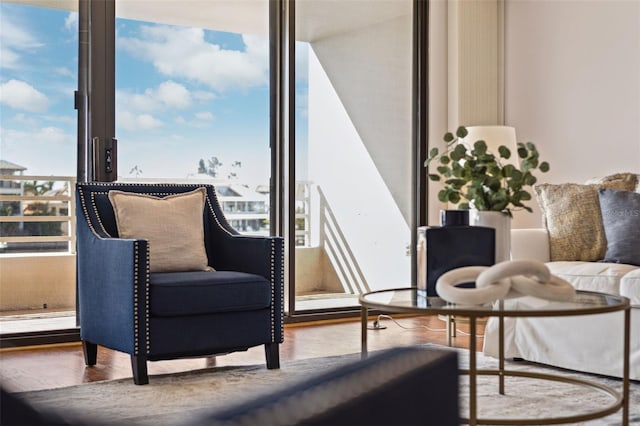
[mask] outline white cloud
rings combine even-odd
[[[12,79],[3,84],[0,84],[0,103],[4,103],[12,108],[23,110],[30,112],[43,112],[47,110],[48,106],[48,99],[46,95],[34,88],[34,87],[23,81]]]
[[[70,115],[52,114],[50,115],[48,114],[41,117],[43,121],[54,123],[58,125],[66,124],[70,126],[77,127],[77,116],[72,113]]]
[[[45,127],[40,129],[37,135],[36,134],[36,139],[40,140],[45,143],[62,144],[70,140],[75,140],[75,135],[71,135],[67,134],[64,130],[56,127]]]
[[[164,125],[161,121],[149,114],[135,114],[128,111],[119,111],[117,117],[118,123],[123,129],[131,131],[144,130],[150,130],[162,127]]]
[[[37,120],[31,115],[26,115],[23,113],[18,113],[12,117],[12,121],[24,125],[24,126],[28,126],[33,128],[37,126]]]
[[[175,116],[175,110],[186,110],[192,107],[195,100],[200,102],[215,98],[214,93],[203,91],[192,93],[183,85],[169,80],[161,83],[156,88],[148,88],[142,93],[133,93],[122,90],[117,91],[116,97],[117,103],[117,115],[118,125],[122,128],[129,131],[150,130],[163,127],[165,121],[172,119],[166,116],[167,111],[173,117],[174,123],[184,125],[201,125],[203,121],[214,121],[214,115],[209,112],[201,112],[194,115],[200,123],[193,120],[188,121],[182,116]],[[156,115],[165,113],[160,120]]]
[[[142,93],[132,93],[121,90],[117,91],[117,101],[119,108],[129,109],[134,111],[143,112],[153,112],[168,109],[185,109],[190,107],[192,103],[192,96],[189,90],[183,85],[170,80],[162,83],[156,88],[148,88]]]
[[[3,58],[0,62],[0,68],[11,69],[15,69],[19,67],[20,57],[17,53],[12,50],[1,44],[0,45],[0,58]]]
[[[138,125],[141,129],[151,129],[160,127],[163,125],[162,122],[149,114],[142,114],[137,116],[136,120]]]
[[[0,15],[0,52],[2,59],[0,62],[0,68],[13,69],[19,69],[21,65],[20,62],[20,51],[36,49],[43,46],[43,43],[39,42],[36,37],[29,32],[28,29],[24,28],[17,23],[18,19],[4,11]]]
[[[70,12],[66,17],[64,25],[66,29],[77,33],[78,29],[78,12]]]
[[[76,73],[65,67],[58,67],[54,69],[55,70],[53,71],[62,76],[74,78],[76,77]]]
[[[30,33],[27,29],[22,27],[9,16],[5,16],[4,12],[0,15],[2,15],[0,30],[0,39],[3,45],[9,46],[12,48],[16,48],[31,49],[41,47],[45,44],[38,41],[36,37]]]
[[[0,133],[2,136],[3,150],[7,147],[11,147],[13,151],[22,147],[48,145],[70,145],[75,146],[76,135],[72,135],[57,127],[50,126],[48,127],[37,128],[33,131],[4,128],[0,129]],[[39,156],[39,154],[33,156]]]
[[[159,101],[169,107],[173,107],[182,109],[187,108],[192,104],[191,95],[188,89],[183,85],[170,81],[165,81],[159,85],[155,93],[155,95]]]
[[[52,175],[71,176],[75,175],[76,159],[76,134],[67,132],[59,127],[50,126],[28,130],[0,128],[1,151],[3,158],[26,167],[29,174],[42,175]]]
[[[196,91],[192,93],[194,98],[195,99],[199,101],[206,101],[216,99],[217,97],[214,93],[205,91]]]
[[[264,85],[268,83],[268,40],[257,36],[242,35],[245,46],[245,51],[223,49],[220,45],[206,41],[203,29],[175,27],[159,25],[155,26],[140,26],[141,36],[137,38],[119,38],[120,46],[128,52],[151,62],[159,72],[168,76],[184,78],[205,84],[217,91],[223,91],[233,87],[246,88]]]
[[[137,94],[139,93],[132,93],[121,90],[116,90],[116,98],[117,110],[126,110],[151,112],[160,110],[161,108],[156,99],[155,99],[147,93]]]
[[[199,112],[195,114],[195,116],[198,120],[207,121],[213,121],[215,118],[213,114],[210,112],[207,111],[203,112]]]

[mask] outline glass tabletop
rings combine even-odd
[[[527,316],[564,316],[596,314],[630,309],[630,303],[627,297],[587,291],[577,291],[574,297],[567,301],[555,301],[526,296],[498,301],[482,305],[461,305],[448,302],[438,297],[426,297],[422,291],[415,288],[400,288],[394,289],[375,291],[360,295],[359,300],[362,307],[377,309],[384,311],[419,313],[427,315],[432,314],[459,315],[475,317],[485,316],[510,317]]]

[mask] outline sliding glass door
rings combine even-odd
[[[196,7],[178,7],[174,2],[161,3],[153,13],[136,2],[117,2],[116,79],[116,123],[118,143],[119,180],[153,181],[162,180],[211,183],[217,186],[226,215],[239,232],[264,235],[270,231],[269,219],[282,214],[276,221],[289,222],[290,226],[270,228],[288,238],[289,315],[304,311],[356,307],[358,295],[365,291],[411,284],[412,134],[413,0],[341,1],[306,0],[274,2],[271,11],[288,10],[293,20],[284,19],[282,37],[295,40],[293,52],[285,49],[283,61],[269,63],[269,22],[276,24],[267,1],[226,2],[222,1],[195,2]],[[269,76],[275,73],[295,78],[295,84],[285,90],[296,95],[281,99],[278,108],[292,118],[276,130],[270,126],[279,114],[269,107],[270,97]],[[268,195],[274,188],[286,202],[283,210],[275,210]],[[287,176],[288,185],[273,185],[272,169]],[[278,140],[270,131],[290,136]],[[278,157],[271,150],[290,153]],[[272,157],[281,159],[273,169]],[[272,40],[271,48],[285,40]]]
[[[266,0],[238,2],[193,2],[186,5],[172,2],[160,3],[152,12],[141,2],[116,1],[116,132],[118,136],[118,181],[164,181],[213,184],[217,189],[223,209],[232,226],[242,233],[267,235],[269,231],[269,184],[270,168],[269,127],[269,72],[268,9]]]
[[[356,307],[358,294],[367,291],[411,285],[411,249],[413,140],[412,129],[413,0],[328,2],[320,0],[296,1],[295,15],[295,254],[295,311]]]
[[[75,328],[75,242],[73,189],[76,175],[76,113],[74,109],[74,93],[78,79],[78,12],[26,5],[1,1],[0,6],[0,269],[0,332],[2,336]],[[77,7],[77,2],[68,2],[67,6]]]

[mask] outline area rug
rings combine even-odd
[[[149,385],[135,386],[130,378],[55,389],[22,393],[18,394],[40,409],[55,411],[71,418],[92,419],[98,423],[120,425],[180,425],[192,422],[204,414],[281,388],[345,364],[359,361],[360,354],[347,355],[282,362],[280,370],[267,370],[264,365],[211,368],[176,374],[151,376]],[[497,377],[478,377],[478,413],[480,418],[539,418],[580,413],[612,403],[611,397],[603,393],[555,382],[506,378],[506,395],[497,395]],[[509,362],[508,369],[573,375],[621,389],[621,380],[568,372],[525,362]],[[630,424],[640,425],[640,383],[632,381],[630,403]],[[581,424],[598,426],[621,425],[621,413],[616,413],[604,418]],[[467,417],[468,379],[463,376],[461,380],[461,416]],[[497,361],[478,353],[478,368],[496,368]],[[468,351],[458,350],[462,369],[468,364]]]

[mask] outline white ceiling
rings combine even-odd
[[[116,0],[116,15],[122,18],[155,22],[167,24],[197,27],[229,32],[268,35],[268,0]],[[296,0],[296,39],[310,42],[336,34],[352,31],[411,13],[412,0]],[[11,2],[74,11],[78,10],[78,0],[1,0]]]

